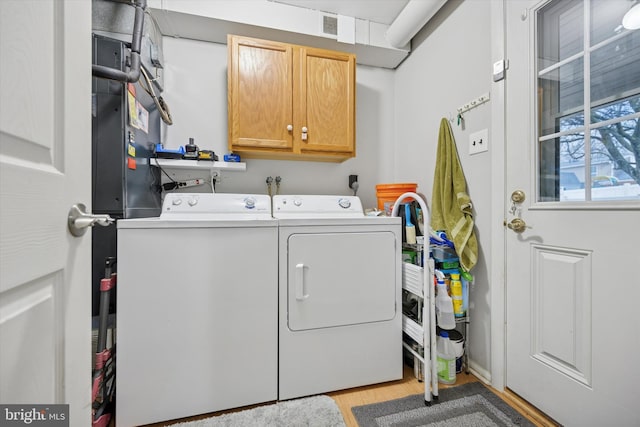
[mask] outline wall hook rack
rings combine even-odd
[[[457,109],[458,116],[460,116],[464,113],[468,111],[481,105],[490,100],[490,94],[486,93],[471,101],[465,104]]]
[[[463,114],[468,111],[472,109],[481,105],[490,100],[490,93],[485,93],[477,98],[465,104],[457,109],[455,115],[450,113],[448,119],[452,124],[456,122],[459,127],[464,122],[464,118]]]

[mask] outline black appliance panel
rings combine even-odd
[[[148,123],[147,132],[132,126],[129,121],[129,104],[127,84],[106,79],[92,78],[93,95],[92,128],[92,212],[98,214],[108,214],[117,219],[159,216],[161,209],[161,192],[159,170],[152,166],[152,147],[160,141],[160,114],[153,100],[138,83],[134,83],[135,99],[148,111]],[[115,224],[108,227],[92,227],[92,315],[97,316],[99,312],[99,284],[104,275],[105,258],[110,257],[117,257],[117,230]],[[126,43],[106,37],[93,35],[93,62],[122,70],[127,60],[128,51]],[[115,313],[115,298],[111,298],[110,313]],[[135,157],[130,154],[130,145],[135,151]],[[135,162],[135,169],[131,168]]]

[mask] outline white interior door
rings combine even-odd
[[[91,317],[90,232],[79,238],[72,237],[67,228],[67,214],[71,205],[81,202],[90,206],[90,170],[91,130],[90,126],[91,2],[81,1],[2,0],[0,4],[0,360],[0,401],[4,404],[69,404],[70,425],[89,425],[91,390]]]
[[[638,257],[640,195],[637,178],[637,158],[640,148],[640,31],[626,31],[617,26],[630,3],[626,1],[540,1],[506,1],[507,55],[510,63],[506,84],[507,168],[507,220],[515,229],[521,219],[528,226],[521,232],[506,228],[507,357],[506,386],[565,426],[640,425],[636,386],[640,378],[640,336],[637,331],[637,309],[640,293],[637,269]],[[602,186],[600,175],[613,176],[632,176],[613,185]],[[520,189],[526,199],[512,204],[511,193]],[[628,152],[615,144],[627,143]],[[615,152],[625,157],[614,162]],[[606,173],[603,168],[607,162],[610,168]]]

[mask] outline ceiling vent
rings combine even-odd
[[[337,39],[338,27],[338,23],[337,16],[331,14],[321,13],[322,25],[321,30],[324,35],[330,36]]]

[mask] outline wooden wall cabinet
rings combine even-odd
[[[351,54],[238,36],[228,35],[228,146],[230,151],[248,158],[288,159],[328,161],[340,162],[355,156],[355,55]]]

